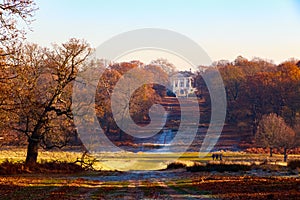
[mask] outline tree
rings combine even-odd
[[[38,148],[40,144],[45,148],[60,147],[65,145],[66,134],[74,132],[72,121],[71,107],[72,83],[75,79],[77,73],[80,68],[84,67],[86,60],[91,53],[91,49],[86,42],[75,39],[71,39],[60,46],[54,45],[53,50],[38,47],[37,45],[25,45],[15,59],[15,64],[14,73],[17,77],[12,80],[13,89],[12,87],[11,100],[12,104],[11,111],[12,128],[26,135],[28,139],[28,144],[26,160],[26,164],[36,164],[38,153]]]
[[[236,66],[247,66],[249,62],[247,58],[244,58],[243,56],[239,56],[235,59],[234,64]]]
[[[32,21],[33,14],[36,9],[35,4],[33,0],[2,0],[0,3],[0,47],[3,51],[1,52],[0,56],[5,56],[11,54],[15,51],[15,46],[20,40],[24,39],[25,33],[25,29],[21,22],[27,26],[27,29]]]
[[[240,106],[240,110],[244,113],[248,113],[250,118],[254,134],[255,134],[258,123],[263,115],[269,113],[275,113],[283,117],[287,123],[291,126],[293,126],[296,118],[296,113],[300,111],[299,97],[298,93],[300,90],[300,71],[296,64],[291,62],[285,62],[276,67],[274,66],[272,70],[259,72],[251,76],[246,76],[246,81],[242,90],[238,103]],[[267,64],[262,66],[268,66]]]
[[[296,143],[296,134],[294,130],[288,126],[286,126],[284,132],[278,136],[278,147],[283,148],[284,150],[284,162],[287,162],[287,150],[291,148],[293,148]]]
[[[169,89],[165,87],[166,85],[170,84],[168,74],[164,71],[162,67],[158,65],[154,65],[151,64],[143,66],[143,69],[150,74],[154,75],[158,81],[159,80],[162,84],[163,82],[163,85],[153,85],[153,89],[160,95],[158,96],[164,97],[167,95],[167,91],[171,91]],[[169,86],[170,88],[170,85]]]
[[[175,72],[176,71],[176,67],[166,59],[160,58],[157,59],[152,61],[151,61],[150,65],[154,65],[155,67],[155,65],[161,67],[163,71],[169,75]]]
[[[229,60],[225,60],[223,59],[221,60],[215,61],[210,65],[213,66],[221,67],[225,67],[229,65],[230,65],[230,64]]]
[[[224,67],[219,67],[218,69],[220,72],[224,82],[228,105],[227,112],[227,120],[231,122],[236,122],[236,120],[240,117],[239,114],[239,110],[240,104],[237,102],[240,96],[240,93],[242,89],[245,82],[245,75],[241,67],[234,66],[230,65],[228,65]]]
[[[256,134],[255,136],[255,140],[258,145],[271,148],[270,149],[270,157],[272,157],[272,149],[280,147],[284,148],[284,161],[286,161],[287,157],[287,149],[292,147],[295,142],[295,133],[285,122],[283,118],[274,113],[270,113],[272,114],[264,115],[259,123],[258,129]]]
[[[0,56],[0,131],[5,130],[5,126],[8,122],[8,118],[7,118],[9,115],[7,108],[6,110],[7,105],[9,102],[8,97],[10,96],[11,90],[10,86],[11,79],[15,77],[11,72],[9,66],[8,68],[7,61],[4,59],[5,58]]]
[[[30,24],[31,24],[33,15],[36,8],[35,4],[33,0],[2,0],[0,3],[0,122],[0,129],[5,129],[8,122],[9,111],[8,108],[10,103],[9,98],[11,91],[11,81],[16,75],[12,72],[14,67],[13,64],[15,62],[8,62],[15,55],[17,51],[21,41],[23,40],[26,33],[25,29],[28,29]],[[26,24],[25,28],[22,24]]]
[[[289,126],[294,127],[297,116],[300,111],[300,99],[299,95],[300,89],[300,69],[297,65],[298,61],[294,60],[287,61],[277,66],[270,61],[257,58],[255,58],[250,61],[240,56],[234,62],[230,63],[226,61],[215,62],[212,67],[203,72],[199,70],[194,82],[197,88],[199,96],[204,97],[205,101],[204,108],[209,108],[209,93],[201,76],[208,75],[210,71],[219,70],[225,86],[227,101],[227,112],[226,121],[227,123],[238,127],[240,123],[245,128],[244,131],[252,131],[253,136],[255,136],[260,121],[263,115],[270,113],[275,113],[283,117],[285,121]],[[249,136],[246,140],[249,142],[253,139]]]
[[[245,113],[246,117],[245,119],[251,126],[253,137],[257,131],[257,127],[263,115],[269,113],[275,112],[275,113],[279,114],[280,100],[275,96],[274,91],[275,87],[274,86],[275,83],[273,75],[266,72],[259,72],[253,76],[247,77],[243,90],[238,101],[239,107],[240,112]]]
[[[98,119],[103,129],[105,129],[105,133],[112,139],[112,132],[117,132],[119,137],[117,139],[121,141],[125,139],[129,140],[129,137],[125,138],[122,130],[116,123],[116,119],[121,124],[125,124],[131,118],[136,124],[141,125],[149,123],[149,109],[155,102],[159,101],[161,96],[158,94],[162,92],[157,91],[155,85],[151,84],[145,84],[138,88],[134,87],[143,80],[154,80],[154,77],[158,77],[163,81],[167,76],[162,70],[156,71],[157,67],[150,65],[145,66],[138,62],[134,61],[130,62],[116,63],[108,67],[103,73],[99,81],[95,98],[96,106],[96,111]],[[114,97],[118,103],[115,109],[119,111],[113,115],[111,105],[112,101],[111,100],[116,84],[128,75],[126,84],[122,85],[118,93]],[[128,73],[131,69],[138,73]]]
[[[300,98],[299,94],[300,90],[300,68],[298,68],[295,61],[288,61],[290,62],[285,62],[279,65],[276,72],[274,72],[274,81],[276,84],[276,90],[273,95],[277,95],[279,98],[279,102],[281,102],[281,114],[289,125],[293,126],[295,125],[296,115],[300,110]]]

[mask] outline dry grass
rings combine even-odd
[[[184,152],[179,159],[177,159],[180,153],[156,153],[156,154],[141,152],[136,153],[124,152],[119,153],[101,153],[94,155],[97,159],[93,166],[96,170],[115,170],[114,166],[125,166],[124,170],[126,170],[125,164],[129,164],[135,161],[142,161],[137,163],[139,168],[135,170],[148,169],[152,167],[154,169],[165,169],[169,163],[180,162],[187,166],[191,166],[195,161],[199,162],[208,163],[220,162],[218,161],[212,161],[212,154],[200,154],[197,152]],[[272,158],[267,154],[253,154],[242,152],[221,152],[223,156],[223,161],[234,164],[254,164],[259,165],[260,163],[267,162],[270,164],[281,165],[285,166],[288,164],[283,162],[283,155],[275,154]],[[83,152],[78,151],[45,151],[41,149],[38,156],[38,162],[41,163],[57,161],[62,162],[67,162],[71,163],[76,161],[77,159],[81,159]],[[0,150],[0,163],[1,163],[7,160],[11,162],[24,162],[26,157],[26,149],[11,148],[8,148]],[[288,160],[300,160],[300,155],[289,155]],[[91,160],[94,159],[93,156],[86,158]]]
[[[0,198],[6,200],[14,199],[18,200],[29,199],[49,199],[53,200],[58,199],[237,199],[241,200],[256,199],[299,199],[300,194],[299,189],[300,179],[295,177],[288,178],[286,177],[256,177],[240,175],[212,175],[208,173],[196,172],[198,173],[180,172],[168,171],[164,172],[128,173],[104,174],[93,176],[82,176],[42,175],[6,176],[0,177]],[[114,180],[116,176],[120,180]]]
[[[47,162],[54,161],[71,162],[75,162],[78,157],[79,159],[82,155],[82,152],[77,152],[57,151],[46,151],[41,149],[39,152],[38,158],[38,162]],[[0,162],[7,160],[14,162],[20,162],[25,161],[26,157],[26,149],[11,148],[7,148],[7,149],[0,150]]]

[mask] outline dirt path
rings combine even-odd
[[[93,200],[98,199],[172,199],[297,199],[300,194],[300,177],[270,177],[244,176],[233,174],[192,173],[180,170],[174,171],[158,171],[136,172],[104,172],[88,174],[74,175],[46,175],[41,174],[14,176],[4,176],[0,177],[0,199],[35,199],[47,199],[51,200],[60,199],[89,199]]]

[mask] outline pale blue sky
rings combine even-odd
[[[273,60],[277,63],[292,57],[300,58],[300,1],[295,0],[175,0],[62,0],[35,0],[40,9],[36,13],[36,21],[32,24],[33,32],[28,34],[28,40],[48,47],[52,43],[60,43],[66,41],[72,37],[82,38],[86,40],[94,47],[96,47],[109,38],[120,33],[140,28],[162,28],[172,30],[178,32],[187,36],[198,43],[208,54],[214,60],[225,59],[234,60],[238,55],[242,55],[250,59],[256,56]]]

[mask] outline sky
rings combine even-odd
[[[205,0],[88,0],[35,0],[39,9],[36,13],[31,32],[27,36],[29,42],[37,43],[43,46],[49,46],[53,43],[62,43],[73,37],[85,39],[95,48],[105,41],[118,34],[129,31],[142,28],[158,28],[171,30],[187,36],[201,46],[213,61],[224,59],[232,61],[240,55],[249,59],[258,57],[279,63],[293,57],[300,58],[300,0]],[[123,59],[135,59],[133,54]],[[169,57],[163,54],[159,57]],[[139,58],[144,60],[148,62],[147,58]],[[152,56],[160,56],[156,54]]]

